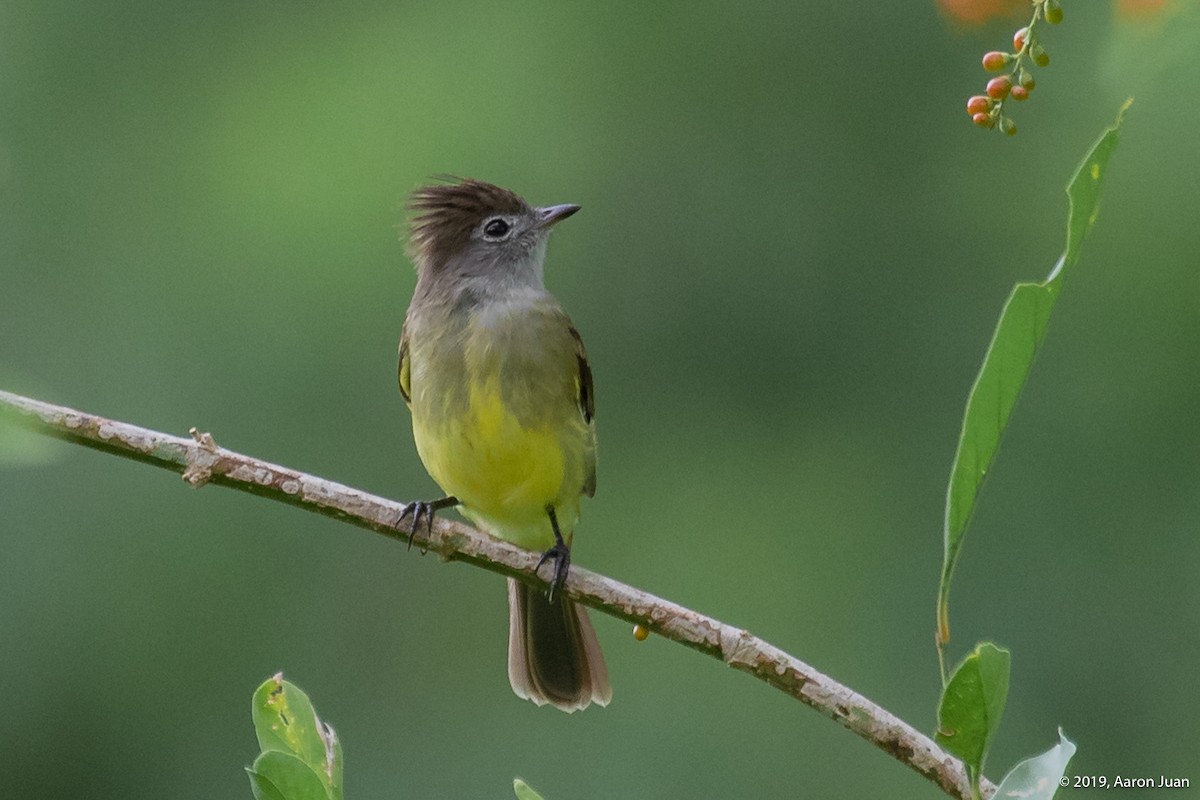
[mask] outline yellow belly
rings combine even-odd
[[[498,381],[494,378],[471,388],[466,409],[458,415],[440,417],[433,423],[414,414],[414,435],[418,451],[430,473],[446,493],[457,497],[463,505],[463,513],[494,534],[531,549],[547,549],[554,541],[546,508],[554,505],[563,534],[568,536],[578,516],[579,490],[578,484],[564,491],[565,465],[562,434],[554,418],[537,427],[524,427],[503,403]]]

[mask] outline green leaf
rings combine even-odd
[[[542,796],[526,784],[523,780],[516,778],[514,781],[514,790],[517,800],[543,800]]]
[[[251,767],[246,767],[246,771],[251,783],[252,792],[256,800],[288,800],[283,793],[267,776],[255,773]]]
[[[263,752],[247,770],[256,800],[330,800],[325,783],[312,768],[294,755],[279,751],[272,750]]]
[[[938,729],[935,738],[946,750],[962,759],[975,775],[980,774],[993,738],[1001,720],[1007,697],[1010,668],[1010,652],[987,642],[979,644],[960,664],[943,691],[938,711]]]
[[[319,778],[330,800],[342,800],[342,753],[340,743],[331,727],[319,720],[307,695],[279,673],[266,681],[256,690],[252,702],[252,717],[259,744],[264,755],[270,752],[289,754],[295,757]]]
[[[1021,761],[1004,778],[993,797],[997,800],[1004,798],[1018,798],[1022,800],[1052,800],[1069,763],[1076,750],[1075,744],[1067,739],[1060,728],[1059,733],[1060,740],[1058,744],[1040,755]]]
[[[947,493],[944,528],[944,560],[938,595],[938,643],[949,642],[948,604],[950,583],[980,488],[994,460],[1005,428],[1045,335],[1051,313],[1066,276],[1079,260],[1081,244],[1097,218],[1099,193],[1108,164],[1116,143],[1127,102],[1111,127],[1107,128],[1088,152],[1067,187],[1069,208],[1066,248],[1047,278],[1040,283],[1018,283],[1006,302],[977,377],[969,395]]]

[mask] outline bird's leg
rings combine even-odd
[[[396,528],[401,528],[402,522],[411,514],[413,519],[408,534],[408,546],[410,550],[417,531],[418,525],[422,517],[426,519],[428,535],[432,535],[432,527],[435,514],[442,509],[458,505],[460,501],[456,497],[448,496],[432,501],[416,501],[408,503],[403,509],[395,524]]]
[[[552,576],[549,582],[548,600],[553,604],[556,593],[561,589],[568,575],[570,563],[570,550],[561,533],[553,505],[549,505],[546,509],[555,537],[555,544],[543,554],[535,569],[535,573],[539,571],[542,565],[551,559],[554,563]]]

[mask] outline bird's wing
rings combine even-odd
[[[594,496],[596,487],[596,468],[594,418],[595,414],[593,380],[590,366],[582,338],[574,326],[568,323],[568,329],[573,341],[578,370],[576,381],[577,402],[592,441],[586,451],[585,476],[583,492],[590,497]]]
[[[586,423],[592,423],[594,416],[594,400],[592,374],[584,345],[580,335],[573,325],[569,325],[569,332],[574,342],[576,359],[578,364],[577,391],[578,395],[577,400]]]
[[[406,403],[411,404],[411,368],[409,354],[408,328],[406,323],[399,346],[399,353],[398,376],[400,392]]]

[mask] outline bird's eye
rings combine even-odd
[[[501,239],[509,233],[511,226],[507,221],[501,218],[494,218],[487,221],[483,227],[483,231],[486,236],[492,239]]]

